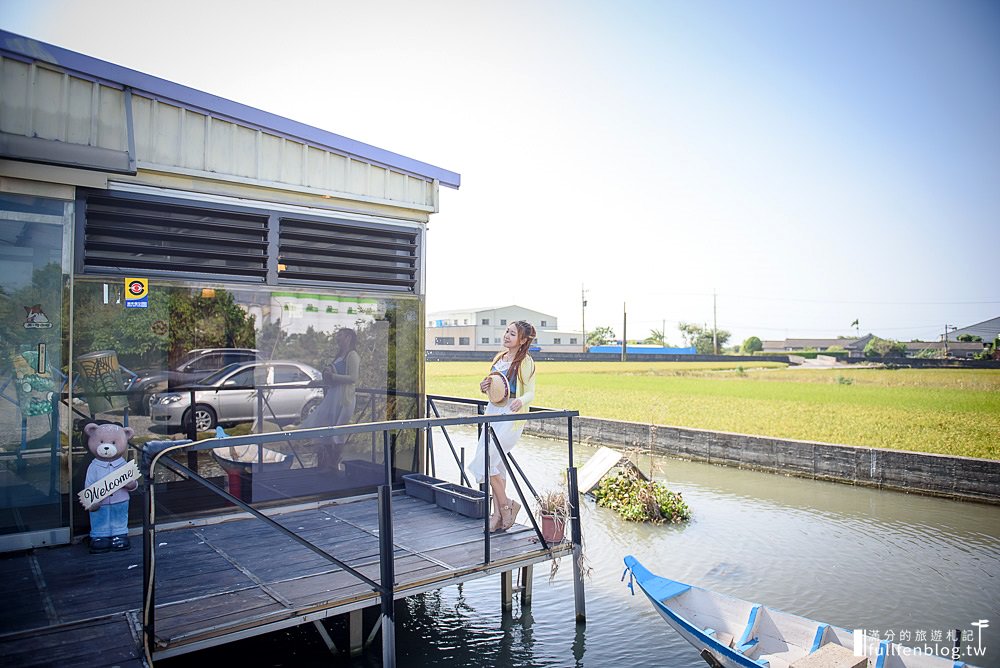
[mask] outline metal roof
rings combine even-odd
[[[333,151],[361,158],[394,169],[430,179],[436,179],[442,185],[458,189],[461,179],[460,174],[240,103],[79,53],[6,31],[0,29],[0,50],[7,56],[24,60],[40,61],[67,71],[114,86],[132,89],[158,99],[171,102],[218,117],[236,121]]]

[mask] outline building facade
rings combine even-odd
[[[556,316],[514,305],[500,307],[485,307],[436,312],[428,315],[426,322],[426,340],[427,350],[442,351],[493,351],[502,348],[502,337],[509,324],[519,320],[525,320],[535,325],[537,336],[535,346],[547,352],[583,352],[583,337],[580,331],[559,330]]]
[[[361,362],[357,419],[419,418],[423,409],[425,225],[438,208],[439,187],[459,188],[459,174],[159,78],[0,30],[0,462],[0,551],[66,542],[86,529],[85,513],[75,501],[87,462],[79,441],[80,421],[99,419],[125,423],[135,430],[134,442],[165,437],[185,425],[152,424],[149,417],[129,412],[127,392],[133,376],[169,371],[192,351],[209,348],[252,350],[264,360],[289,360],[318,369],[335,357],[334,335],[343,327],[355,330]],[[395,443],[402,462],[417,443]],[[416,398],[385,400],[396,391]],[[262,382],[281,382],[269,374]]]

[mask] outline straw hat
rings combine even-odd
[[[493,372],[488,375],[489,385],[487,392],[490,402],[496,405],[500,405],[506,401],[510,393],[510,388],[508,380],[503,374],[497,372]]]

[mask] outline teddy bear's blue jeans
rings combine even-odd
[[[101,505],[97,510],[90,512],[91,538],[104,538],[128,534],[128,512],[129,502],[125,502]]]

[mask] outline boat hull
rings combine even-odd
[[[630,590],[636,583],[660,616],[696,650],[709,665],[730,668],[786,668],[824,648],[834,655],[841,653],[867,659],[869,668],[974,668],[969,664],[915,651],[886,641],[880,641],[840,628],[658,576],[649,571],[631,555],[625,558]]]

